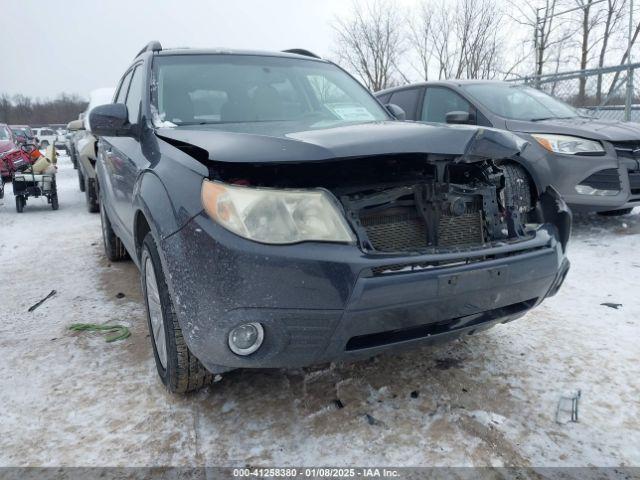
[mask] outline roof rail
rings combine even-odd
[[[284,53],[288,53],[300,55],[321,59],[321,57],[308,50],[304,49],[301,49],[296,48],[292,49],[289,49],[281,51]]]
[[[149,51],[155,52],[162,51],[162,47],[159,41],[155,40],[157,41],[152,41],[147,44],[143,49],[139,51],[135,58],[139,57],[142,53]]]

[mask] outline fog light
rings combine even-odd
[[[264,330],[260,323],[251,322],[253,323],[242,324],[236,327],[229,333],[228,342],[229,347],[235,354],[242,355],[248,355],[256,351],[261,345],[264,338]]]
[[[606,196],[613,196],[618,194],[620,190],[608,190],[596,189],[590,186],[586,185],[575,185],[575,189],[577,193],[585,195]]]

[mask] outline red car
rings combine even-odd
[[[0,124],[0,176],[4,179],[9,179],[14,171],[26,162],[33,163],[33,161],[29,155],[21,150],[16,140],[16,136],[10,128],[5,124]]]

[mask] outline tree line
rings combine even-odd
[[[81,98],[79,95],[62,93],[54,99],[36,99],[23,95],[18,95],[10,96],[6,94],[0,94],[0,123],[15,124],[37,125],[42,124],[65,124],[74,119],[77,119],[79,114],[87,108],[88,102]]]

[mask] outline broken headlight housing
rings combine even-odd
[[[307,241],[319,241],[349,243],[355,242],[355,238],[346,221],[337,202],[329,192],[320,189],[308,190],[283,190],[232,185],[204,179],[202,186],[202,203],[207,214],[215,221],[228,230],[247,239],[268,244],[289,244]]]
[[[600,142],[579,137],[551,134],[531,134],[543,147],[551,152],[574,155],[578,154],[595,155],[601,155],[606,152]]]

